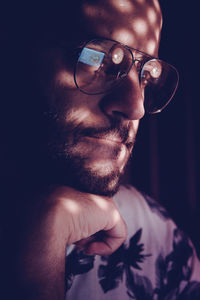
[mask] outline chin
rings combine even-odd
[[[109,197],[112,196],[118,191],[120,183],[120,178],[121,180],[122,175],[117,172],[112,172],[111,174],[103,176],[99,176],[98,173],[95,173],[88,169],[84,170],[81,170],[78,175],[80,176],[74,176],[74,180],[72,181],[71,179],[71,185],[75,188],[81,191],[89,193],[107,196]]]
[[[128,157],[119,160],[117,156],[113,159],[105,157],[97,160],[97,157],[91,157],[80,158],[80,156],[76,158],[72,156],[69,163],[70,166],[68,170],[70,170],[70,182],[73,187],[79,190],[90,193],[95,194],[109,196],[113,196],[118,190],[121,181],[122,175],[123,177],[125,167],[128,160]]]
[[[51,165],[53,166],[51,169],[51,179],[53,183],[58,184],[67,185],[84,192],[101,195],[108,196],[113,196],[117,192],[124,172],[124,167],[123,170],[115,165],[110,163],[106,164],[107,163],[96,165],[98,164],[93,165],[90,160],[79,157],[81,156],[73,157],[57,157],[52,161],[51,159]]]
[[[96,141],[87,143],[86,144],[85,140],[72,145],[66,143],[64,148],[60,147],[55,147],[51,153],[51,161],[54,167],[51,173],[52,174],[54,183],[67,185],[84,192],[101,195],[112,196],[117,192],[124,172],[125,167],[130,156],[130,152],[124,146],[116,144],[107,144],[103,146],[100,142],[97,148]]]

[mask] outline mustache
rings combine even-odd
[[[132,130],[130,125],[123,125],[115,122],[109,126],[105,127],[91,128],[89,127],[85,128],[81,128],[81,127],[76,130],[75,131],[75,137],[85,137],[83,136],[95,137],[99,138],[116,137],[122,143],[126,145],[128,149],[129,148],[130,148],[134,145],[135,141],[135,133],[131,139],[130,136],[130,130]]]
[[[49,111],[46,115],[47,129],[51,136],[53,135],[55,140],[59,140],[64,142],[65,138],[68,136],[73,136],[73,143],[78,143],[81,137],[90,137],[105,138],[110,137],[116,138],[120,142],[126,145],[127,148],[130,149],[134,146],[136,138],[136,133],[130,122],[128,122],[125,124],[119,120],[110,119],[109,122],[110,124],[106,126],[92,127],[86,127],[83,123],[76,124],[73,122],[67,122],[67,124],[60,124],[60,119],[55,115],[49,113]]]

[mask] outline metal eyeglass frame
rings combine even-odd
[[[148,54],[142,51],[124,44],[115,40],[107,38],[98,37],[96,38],[90,39],[89,41],[85,42],[81,48],[79,53],[78,54],[80,57],[81,52],[88,44],[93,42],[97,40],[102,41],[100,40],[110,41],[117,44],[126,49],[130,52],[132,58],[132,62],[129,68],[125,74],[118,80],[116,82],[111,88],[104,91],[92,93],[89,93],[83,90],[79,87],[77,82],[76,79],[76,68],[78,63],[78,59],[77,61],[74,68],[74,82],[78,90],[85,94],[90,95],[94,95],[105,94],[112,90],[112,89],[120,84],[124,80],[125,80],[133,66],[134,66],[135,62],[139,62],[140,63],[140,67],[139,71],[137,71],[139,79],[139,82],[141,82],[141,74],[144,64],[153,59],[158,60],[162,62],[162,61],[166,64],[170,66],[176,72],[177,76],[177,82],[173,92],[171,96],[164,106],[160,109],[160,111],[153,112],[150,114],[158,113],[164,109],[167,106],[174,96],[176,92],[178,86],[179,80],[179,74],[176,68],[172,65],[166,62],[159,58]],[[145,59],[139,60],[134,58],[133,51],[134,53],[134,51],[142,55]]]

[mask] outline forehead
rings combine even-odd
[[[81,33],[92,37],[99,36],[114,39],[131,47],[136,48],[151,55],[157,55],[162,21],[160,8],[157,0],[105,0],[89,1],[89,0],[83,2],[80,7],[80,12],[82,20],[82,28]]]

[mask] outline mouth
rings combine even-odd
[[[95,138],[100,140],[104,140],[110,142],[118,144],[124,144],[124,143],[121,138],[116,136],[110,135],[93,135],[95,136],[90,136],[91,138]]]
[[[136,136],[134,133],[133,129],[127,126],[122,126],[124,127],[117,125],[119,126],[113,126],[113,128],[98,128],[100,129],[92,128],[85,128],[81,130],[77,131],[76,138],[77,143],[81,138],[90,138],[105,144],[109,145],[122,146],[126,147],[129,151],[131,151],[134,145]]]
[[[128,150],[132,148],[134,144],[134,142],[126,139],[122,139],[119,135],[111,134],[101,135],[103,134],[98,134],[94,135],[91,135],[87,137],[89,138],[93,138],[106,143],[109,144],[114,144],[119,146],[125,146]]]
[[[85,138],[91,141],[93,141],[101,146],[105,145],[106,146],[117,147],[121,147],[125,146],[122,142],[121,140],[115,139],[108,137],[90,136],[85,136]],[[97,146],[97,150],[98,152],[98,148]]]

